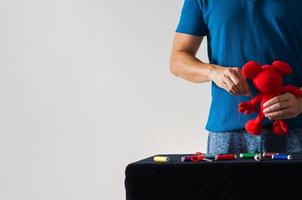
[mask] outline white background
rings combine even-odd
[[[0,200],[116,200],[125,199],[124,181],[126,164],[157,154],[166,153],[192,153],[200,150],[205,151],[207,134],[204,128],[207,119],[210,100],[210,84],[193,84],[172,76],[168,67],[171,44],[183,1],[160,0],[0,0]],[[204,42],[198,56],[207,62],[206,45]]]

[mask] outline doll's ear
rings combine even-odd
[[[252,78],[258,75],[262,70],[261,66],[256,62],[254,61],[250,61],[248,62],[243,66],[242,71],[244,77],[247,78]]]
[[[292,73],[293,71],[291,67],[288,63],[278,60],[276,61],[274,61],[272,65],[272,66],[284,75],[287,75]]]

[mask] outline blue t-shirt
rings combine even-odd
[[[270,64],[275,60],[282,60],[287,62],[293,67],[294,73],[285,77],[285,84],[292,84],[298,87],[302,86],[302,0],[185,0],[180,19],[176,32],[199,36],[207,36],[208,44],[208,55],[210,63],[226,66],[241,67],[249,60],[254,60],[263,65]],[[252,97],[238,96],[234,96],[222,89],[212,82],[212,101],[206,129],[210,131],[229,131],[242,129],[248,120],[256,117],[256,113],[247,116],[238,112],[238,106],[239,102],[250,100]],[[302,127],[302,114],[295,119],[286,120],[290,127]],[[249,83],[253,96],[257,93],[250,80]],[[263,124],[268,125],[273,122],[266,119]]]

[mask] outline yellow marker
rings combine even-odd
[[[163,156],[155,156],[154,159],[155,162],[169,162],[169,157]]]

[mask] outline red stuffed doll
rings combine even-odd
[[[265,118],[263,111],[263,104],[268,100],[276,96],[289,92],[296,96],[302,97],[302,90],[296,87],[291,85],[287,85],[283,86],[283,76],[287,75],[292,73],[292,69],[290,65],[284,62],[280,61],[276,61],[271,65],[267,65],[261,66],[254,61],[250,61],[244,65],[242,71],[244,77],[248,79],[252,79],[253,83],[255,87],[260,93],[247,102],[243,102],[239,104],[239,112],[244,113],[247,115],[254,111],[255,113],[257,110],[257,104],[260,104],[260,111],[256,119],[249,120],[245,125],[246,130],[253,135],[260,135],[262,132],[262,123]],[[273,130],[276,135],[283,135],[287,134],[288,130],[288,126],[284,120],[277,120],[273,122]]]

